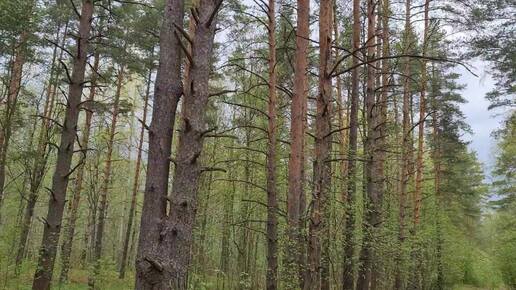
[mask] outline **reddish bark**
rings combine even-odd
[[[309,42],[309,1],[305,0],[297,0],[297,22],[295,63],[294,72],[294,88],[291,106],[291,123],[290,130],[291,140],[290,153],[288,167],[288,186],[287,209],[288,236],[289,244],[287,248],[287,270],[288,276],[294,281],[288,281],[285,286],[291,289],[296,289],[302,286],[302,274],[297,275],[297,272],[303,273],[303,256],[301,246],[301,234],[300,236],[301,215],[305,213],[301,203],[301,198],[304,193],[303,188],[304,182],[303,177],[304,157],[304,139],[306,108],[305,104],[307,99],[306,93],[307,81],[307,54]]]

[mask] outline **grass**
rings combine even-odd
[[[30,267],[25,266],[18,277],[15,276],[13,272],[9,273],[2,271],[0,278],[0,289],[11,290],[30,290],[32,285],[34,267],[28,266]],[[119,279],[117,271],[110,269],[104,269],[99,276],[99,280],[97,283],[99,289],[104,290],[124,290],[133,289],[134,285],[134,273],[127,273],[125,279]],[[54,284],[51,289],[54,290],[84,290],[88,289],[88,270],[73,269],[70,271],[69,282],[62,285]],[[55,276],[59,273],[57,268],[54,272],[54,281],[58,280]]]

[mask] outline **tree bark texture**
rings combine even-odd
[[[162,257],[162,231],[166,214],[171,152],[174,125],[177,105],[183,92],[181,76],[181,47],[179,43],[180,39],[176,35],[176,26],[183,28],[184,4],[183,0],[166,0],[164,16],[160,34],[160,49],[159,64],[155,82],[152,118],[149,133],[149,147],[145,188],[136,261],[136,289],[171,289],[169,272],[164,272],[162,267],[157,266],[156,262],[150,262]]]
[[[68,281],[68,274],[70,266],[70,259],[72,248],[76,222],[78,217],[78,212],[83,186],[86,160],[93,115],[92,105],[95,97],[100,57],[98,53],[95,53],[90,82],[91,86],[86,104],[86,113],[81,140],[82,150],[85,150],[81,154],[73,186],[73,197],[69,205],[67,223],[65,227],[65,233],[63,239],[63,243],[61,247],[61,264],[60,283]]]
[[[277,213],[278,207],[276,177],[277,129],[277,97],[276,88],[277,82],[276,63],[276,44],[275,33],[276,29],[275,8],[275,0],[269,0],[268,5],[268,40],[269,48],[268,71],[268,92],[269,96],[268,103],[268,144],[266,165],[267,169],[266,175],[267,181],[267,224],[266,228],[267,240],[267,263],[266,290],[273,290],[277,289],[278,263],[278,255],[277,251],[278,245],[278,220]]]
[[[136,289],[168,289],[187,290],[188,272],[191,257],[190,253],[192,241],[192,234],[197,206],[197,193],[200,174],[204,170],[198,160],[202,152],[204,136],[210,131],[206,127],[205,112],[208,101],[209,91],[208,83],[210,74],[211,60],[217,15],[221,4],[220,0],[201,0],[195,12],[198,20],[192,42],[192,49],[187,58],[190,63],[190,70],[184,91],[183,114],[183,122],[176,157],[173,161],[176,167],[174,173],[172,191],[169,196],[160,196],[156,197],[160,203],[154,205],[153,210],[157,212],[161,211],[159,220],[153,220],[154,228],[145,228],[151,226],[145,219],[153,218],[142,214],[142,222],[139,251],[137,266],[138,270],[136,285]],[[146,196],[144,202],[144,209],[152,205]],[[170,203],[170,209],[167,215],[165,204],[163,198]],[[151,130],[151,135],[161,129],[157,124]],[[149,170],[154,157],[149,154]],[[176,31],[176,39],[179,40],[180,33]],[[182,83],[179,76],[177,83]]]
[[[48,211],[44,226],[43,236],[37,270],[34,277],[33,286],[33,290],[48,290],[50,286],[60,233],[65,203],[68,182],[71,171],[71,165],[77,128],[82,92],[84,84],[84,79],[87,56],[88,40],[90,35],[91,25],[94,8],[93,1],[89,0],[84,0],[82,4],[76,50],[73,62],[73,68],[69,87],[68,98],[65,115],[57,157],[48,206]]]
[[[316,131],[315,146],[314,179],[314,186],[312,194],[311,207],[309,222],[307,273],[304,288],[312,290],[321,289],[321,265],[324,261],[321,262],[323,239],[329,238],[324,236],[324,230],[328,225],[324,217],[325,215],[329,190],[331,166],[329,161],[331,146],[331,119],[332,115],[331,100],[331,81],[330,72],[332,17],[332,1],[328,0],[322,0],[320,3],[319,20],[319,51],[320,55],[319,64],[319,91],[317,97],[315,126]]]
[[[286,282],[287,289],[298,289],[302,284],[302,275],[296,274],[303,271],[304,266],[300,263],[301,249],[300,221],[301,215],[301,196],[303,193],[303,184],[304,148],[305,104],[307,97],[307,57],[309,41],[309,1],[305,0],[297,0],[297,17],[296,48],[294,70],[294,88],[291,106],[291,119],[290,134],[291,140],[290,153],[288,167],[288,186],[287,209],[288,236],[287,253],[287,273],[289,281]]]

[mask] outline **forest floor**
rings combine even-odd
[[[124,290],[133,289],[134,285],[134,273],[128,273],[124,279],[119,279],[117,271],[106,271],[101,275],[99,283],[102,290]],[[8,280],[2,273],[0,279],[0,289],[11,290],[27,290],[31,289],[33,274],[33,269],[22,272],[19,277],[8,277]],[[89,289],[88,284],[88,270],[70,270],[70,279],[68,283],[61,285],[54,285],[51,290],[85,290]]]
[[[453,290],[507,290],[509,289],[504,287],[490,288],[486,288],[478,287],[467,285],[458,285],[453,288]]]
[[[32,283],[35,264],[27,262],[23,264],[20,275],[17,278],[12,271],[4,271],[0,268],[0,290],[30,290]],[[118,279],[118,273],[114,267],[114,265],[110,265],[113,267],[109,267],[102,270],[100,275],[98,284],[100,290],[126,290],[133,289],[134,285],[134,273],[129,271],[124,279]],[[88,269],[71,269],[69,282],[62,285],[55,285],[50,289],[55,290],[88,290]],[[485,288],[468,285],[456,285],[450,290],[507,290],[509,289],[504,287],[490,288]],[[60,269],[56,269],[55,275],[59,274]],[[232,290],[230,289],[216,289],[219,290]]]

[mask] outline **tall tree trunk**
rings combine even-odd
[[[412,152],[410,127],[411,111],[410,74],[411,74],[410,65],[410,58],[406,58],[404,66],[403,102],[402,111],[402,131],[401,170],[399,201],[399,215],[398,252],[396,260],[395,288],[400,290],[404,289],[403,274],[403,245],[405,238],[405,211],[407,195],[407,190],[410,174],[410,160],[409,156]],[[403,40],[404,42],[404,53],[407,54],[410,50],[410,37],[411,23],[410,25],[411,15],[410,11],[411,7],[411,0],[406,0],[405,15],[405,28]]]
[[[325,217],[330,181],[330,173],[331,169],[329,160],[331,147],[331,80],[329,68],[330,67],[331,49],[332,13],[332,0],[322,0],[320,4],[319,19],[319,48],[320,52],[319,69],[319,92],[317,96],[317,106],[315,124],[316,129],[315,148],[314,177],[314,187],[312,195],[311,208],[309,223],[308,258],[307,265],[308,269],[307,276],[304,287],[311,290],[321,289],[321,256],[323,239],[329,238],[323,235],[325,227],[329,226]]]
[[[439,124],[440,123],[437,114],[437,103],[436,96],[434,93],[431,99],[432,103],[432,137],[434,145],[432,159],[433,157],[434,184],[435,196],[437,213],[436,220],[436,235],[437,243],[436,247],[437,271],[437,290],[444,290],[444,268],[442,256],[443,256],[443,243],[441,219],[442,198],[441,193],[441,176],[442,172],[441,165],[441,146]],[[435,78],[435,69],[432,65],[432,78]],[[431,91],[437,91],[433,87]]]
[[[275,0],[269,0],[268,5],[268,42],[269,48],[268,71],[269,76],[268,83],[268,92],[269,96],[268,103],[268,132],[267,169],[266,173],[267,183],[267,224],[266,228],[267,240],[267,263],[266,290],[277,290],[278,252],[277,254],[278,240],[277,234],[278,220],[277,215],[278,205],[277,196],[276,173],[277,129],[277,98],[276,87],[277,81],[276,64],[276,43],[275,34],[276,30],[275,7]]]
[[[288,237],[286,266],[288,280],[285,284],[286,289],[297,289],[302,286],[302,274],[298,275],[297,272],[303,272],[303,264],[300,258],[303,256],[301,246],[301,230],[300,226],[301,210],[301,197],[303,193],[303,187],[304,147],[305,105],[307,97],[307,59],[309,35],[309,13],[310,9],[308,0],[297,0],[297,22],[295,63],[294,72],[294,88],[291,106],[291,124],[290,129],[291,141],[288,171],[287,221],[288,225],[287,231]]]
[[[183,123],[176,156],[172,192],[170,196],[156,195],[156,191],[162,194],[167,192],[151,188],[150,194],[145,195],[140,234],[140,242],[138,259],[137,263],[138,273],[136,281],[136,289],[175,289],[182,290],[187,289],[188,269],[190,262],[190,247],[192,243],[192,233],[197,205],[197,194],[199,177],[203,169],[198,161],[202,152],[203,142],[206,132],[205,112],[209,97],[208,84],[210,72],[213,43],[215,33],[216,19],[221,2],[212,0],[201,0],[196,11],[198,21],[193,38],[192,53],[187,56],[190,63],[190,70],[184,91],[184,105]],[[155,162],[156,155],[149,154],[149,173],[156,169],[151,167],[160,165]],[[154,136],[163,124],[154,124],[156,115],[154,115],[150,134]],[[167,215],[164,201],[168,201],[171,206]],[[177,84],[182,83],[178,72]],[[175,9],[182,8],[182,4],[172,3],[177,4]],[[170,154],[164,156],[165,160],[170,160]],[[157,212],[158,216],[148,212],[150,210]],[[167,175],[163,183],[168,181]],[[177,40],[180,33],[176,32]],[[148,200],[155,197],[156,201]],[[182,14],[179,10],[175,14]],[[156,180],[151,176],[152,182]]]
[[[389,92],[391,85],[390,63],[388,59],[390,55],[390,32],[389,28],[390,6],[389,0],[382,0],[381,13],[380,17],[381,21],[382,47],[381,53],[383,58],[381,65],[382,72],[381,73],[381,85],[382,87],[379,102],[379,129],[380,134],[378,142],[379,150],[378,154],[379,158],[379,174],[384,178],[379,185],[381,191],[385,192],[385,178],[384,167],[385,163],[387,142],[386,140],[387,134],[386,130],[387,126],[387,110],[389,98]]]
[[[136,262],[136,289],[160,289],[161,285],[165,290],[169,282],[169,277],[164,276],[163,268],[154,262],[162,258],[161,241],[161,235],[166,217],[168,187],[169,177],[172,139],[177,105],[183,92],[181,76],[181,48],[175,26],[182,27],[184,14],[184,0],[167,0],[160,35],[160,59],[155,82],[152,118],[149,133],[149,148],[145,189]]]
[[[97,79],[100,60],[100,56],[97,51],[94,56],[94,61],[92,70],[90,83],[91,85],[88,98],[85,104],[86,110],[86,114],[84,123],[83,132],[81,139],[82,152],[73,185],[73,198],[69,204],[67,221],[61,249],[61,264],[60,283],[66,282],[68,279],[68,274],[70,266],[70,259],[76,222],[78,217],[78,212],[83,184],[84,180],[85,166],[90,135],[93,116],[93,112],[92,107],[96,93]]]
[[[375,239],[381,208],[380,201],[380,194],[377,187],[379,179],[377,168],[378,161],[376,143],[378,136],[377,117],[378,109],[375,98],[375,80],[376,76],[374,59],[376,58],[376,38],[375,34],[376,28],[375,4],[373,0],[367,0],[367,39],[365,44],[367,48],[367,62],[372,62],[367,68],[366,73],[366,92],[364,100],[365,110],[365,115],[367,126],[367,133],[364,146],[364,152],[366,160],[364,166],[366,195],[365,199],[364,234],[360,260],[364,262],[359,269],[357,285],[357,289],[362,290],[370,289],[372,278],[371,267],[375,256],[374,249]]]
[[[56,165],[51,188],[47,217],[45,221],[44,230],[37,270],[34,277],[33,286],[33,290],[48,290],[50,286],[60,233],[63,214],[64,210],[67,187],[70,174],[71,165],[74,148],[75,137],[77,132],[77,123],[80,109],[81,97],[84,84],[84,79],[87,56],[88,41],[90,34],[92,18],[94,7],[92,0],[83,0],[82,4],[76,53],[74,57],[72,75],[70,81],[66,111],[64,124],[62,129],[61,140],[57,155]]]
[[[344,235],[344,253],[342,285],[342,290],[350,290],[354,289],[354,277],[353,273],[354,269],[354,229],[355,225],[354,208],[354,203],[356,191],[356,174],[357,176],[356,160],[358,140],[358,113],[359,91],[359,73],[358,69],[359,57],[358,57],[360,42],[360,0],[353,0],[353,18],[352,41],[352,54],[353,52],[352,63],[353,68],[351,78],[350,122],[349,137],[349,156],[347,180],[346,211],[346,215]]]
[[[413,224],[412,235],[417,236],[418,228],[420,221],[420,217],[422,202],[423,177],[424,163],[423,159],[424,155],[424,136],[426,112],[426,99],[427,77],[427,60],[423,57],[426,57],[428,44],[429,14],[429,5],[430,1],[426,0],[424,6],[424,20],[423,43],[421,66],[421,77],[420,98],[419,111],[418,134],[418,147],[416,163],[416,178],[414,195]],[[414,267],[412,273],[413,277],[411,278],[412,289],[421,289],[421,265],[419,261],[420,258],[418,254],[417,243],[412,244],[412,252]]]
[[[344,205],[346,201],[347,191],[346,185],[347,185],[346,179],[348,168],[348,163],[347,156],[349,131],[345,129],[349,127],[348,114],[348,110],[347,103],[342,91],[342,79],[340,75],[336,77],[336,98],[335,96],[338,112],[338,123],[340,131],[339,138],[339,153],[342,159],[339,163],[339,176],[341,180],[340,187],[341,201]],[[334,32],[335,42],[338,43],[340,35],[338,26],[337,7],[336,3],[334,3]],[[335,49],[335,58],[337,61],[340,57],[339,49]]]
[[[88,282],[89,285],[95,287],[95,281],[101,268],[100,261],[102,250],[102,245],[104,233],[105,221],[107,213],[108,201],[108,196],[109,186],[111,182],[112,155],[114,146],[114,141],[119,112],[119,107],[121,92],[125,75],[124,67],[122,66],[118,73],[117,84],[113,106],[112,117],[107,146],[107,150],[101,190],[100,189],[99,205],[98,222],[96,226],[96,230],[94,250],[94,271],[93,275]]]
[[[7,92],[7,99],[3,118],[0,125],[0,211],[5,197],[5,183],[6,171],[7,153],[12,133],[12,121],[16,111],[17,101],[21,86],[23,67],[26,60],[26,43],[30,33],[25,29],[20,35],[14,46],[14,54],[10,73],[10,77]]]
[[[427,70],[427,62],[425,57],[427,53],[429,21],[428,17],[429,11],[429,0],[426,0],[424,6],[424,21],[423,44],[421,67],[421,77],[420,98],[419,111],[418,134],[418,147],[416,169],[416,184],[415,186],[413,215],[414,231],[415,232],[420,221],[421,200],[423,177],[423,166],[424,144],[424,135],[426,107]]]
[[[27,199],[27,206],[26,206],[21,226],[19,243],[15,263],[15,271],[17,274],[25,253],[28,240],[28,236],[34,214],[34,210],[38,197],[38,193],[40,189],[45,173],[49,152],[47,152],[47,145],[50,139],[50,130],[52,126],[51,120],[53,112],[57,90],[59,74],[56,70],[58,55],[58,47],[54,46],[52,61],[46,95],[46,99],[38,139],[36,152],[32,169],[29,175],[29,191]],[[59,24],[56,35],[56,42],[59,42],[61,31],[61,27]],[[66,24],[63,34],[62,43],[66,40],[67,26]],[[62,49],[58,59],[61,60],[63,55]]]
[[[332,177],[331,179],[332,171],[331,164],[329,161],[325,161],[323,166],[328,167],[324,169],[327,175],[327,187],[324,200],[322,216],[323,224],[324,226],[321,232],[321,264],[320,269],[321,283],[320,290],[330,290],[330,275],[331,277],[330,268],[330,249],[331,229],[331,224],[334,195],[331,189]],[[328,15],[329,19],[325,21],[324,25],[327,25],[328,44],[329,48],[325,50],[327,54],[326,59],[326,70],[330,69],[332,54],[331,41],[334,28],[334,2],[330,0]],[[332,103],[332,98],[331,94],[332,90],[332,81],[331,76],[324,76],[329,79],[325,81],[325,85],[328,86],[329,95],[328,99],[329,105],[329,114],[328,118],[329,126],[329,130],[331,130],[331,126],[333,115]],[[329,138],[328,143],[328,159],[331,158],[331,152],[332,136],[326,136]]]
[[[119,278],[122,279],[125,277],[125,272],[127,263],[127,259],[132,227],[136,209],[136,204],[137,196],[140,184],[139,182],[140,178],[141,161],[144,139],[145,133],[145,129],[147,117],[148,105],[148,101],[150,93],[152,71],[151,67],[148,72],[146,94],[145,92],[144,102],[142,122],[142,126],[140,132],[138,147],[138,151],[137,155],[134,179],[131,197],[131,202],[124,241],[122,256],[121,265],[119,273]]]

